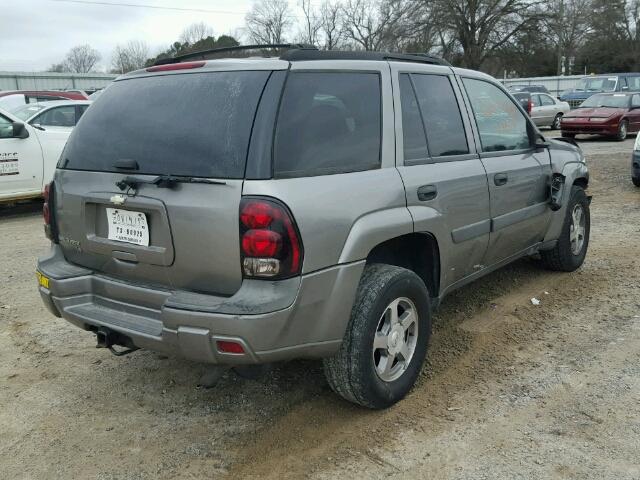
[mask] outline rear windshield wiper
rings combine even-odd
[[[198,183],[203,184],[226,185],[227,182],[205,178],[185,176],[164,175],[160,175],[151,179],[128,176],[121,180],[115,183],[120,190],[134,189],[141,184],[151,184],[161,188],[173,188],[179,183]]]

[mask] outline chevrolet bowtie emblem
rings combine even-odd
[[[122,205],[125,203],[126,199],[126,197],[122,195],[115,195],[110,198],[110,200],[111,202],[116,205]]]

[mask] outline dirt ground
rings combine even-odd
[[[95,348],[93,336],[47,314],[37,293],[34,270],[36,256],[46,250],[38,203],[0,210],[0,479],[101,479],[299,478],[328,479],[345,476],[355,478],[508,479],[640,479],[640,192],[629,180],[629,160],[633,142],[581,141],[591,169],[592,231],[590,248],[584,267],[574,274],[548,273],[528,258],[466,287],[446,299],[436,317],[429,357],[417,386],[403,402],[384,412],[364,411],[341,400],[329,391],[319,362],[293,362],[279,366],[255,382],[229,374],[212,390],[196,387],[207,366],[142,351],[120,359]],[[541,300],[538,306],[531,305],[532,296]]]

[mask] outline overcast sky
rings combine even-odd
[[[35,71],[44,70],[54,63],[60,62],[69,49],[80,44],[89,44],[102,53],[100,70],[109,69],[112,49],[131,40],[145,40],[150,47],[151,54],[156,54],[178,39],[183,28],[194,22],[205,21],[213,27],[215,36],[232,33],[244,26],[244,16],[252,4],[252,0],[0,0],[0,71]],[[164,10],[153,8],[117,6],[118,3],[156,7],[172,7],[200,10],[194,11]]]

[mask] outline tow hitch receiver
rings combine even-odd
[[[100,328],[95,332],[97,341],[96,348],[108,348],[111,353],[117,356],[123,356],[134,352],[139,349],[139,348],[132,344],[131,340],[127,337],[115,331],[105,328]],[[118,345],[125,346],[125,350],[116,350],[113,345]]]
[[[566,177],[559,173],[553,173],[550,184],[550,189],[551,193],[549,202],[551,210],[555,211],[559,210],[562,206],[562,200],[563,196]]]

